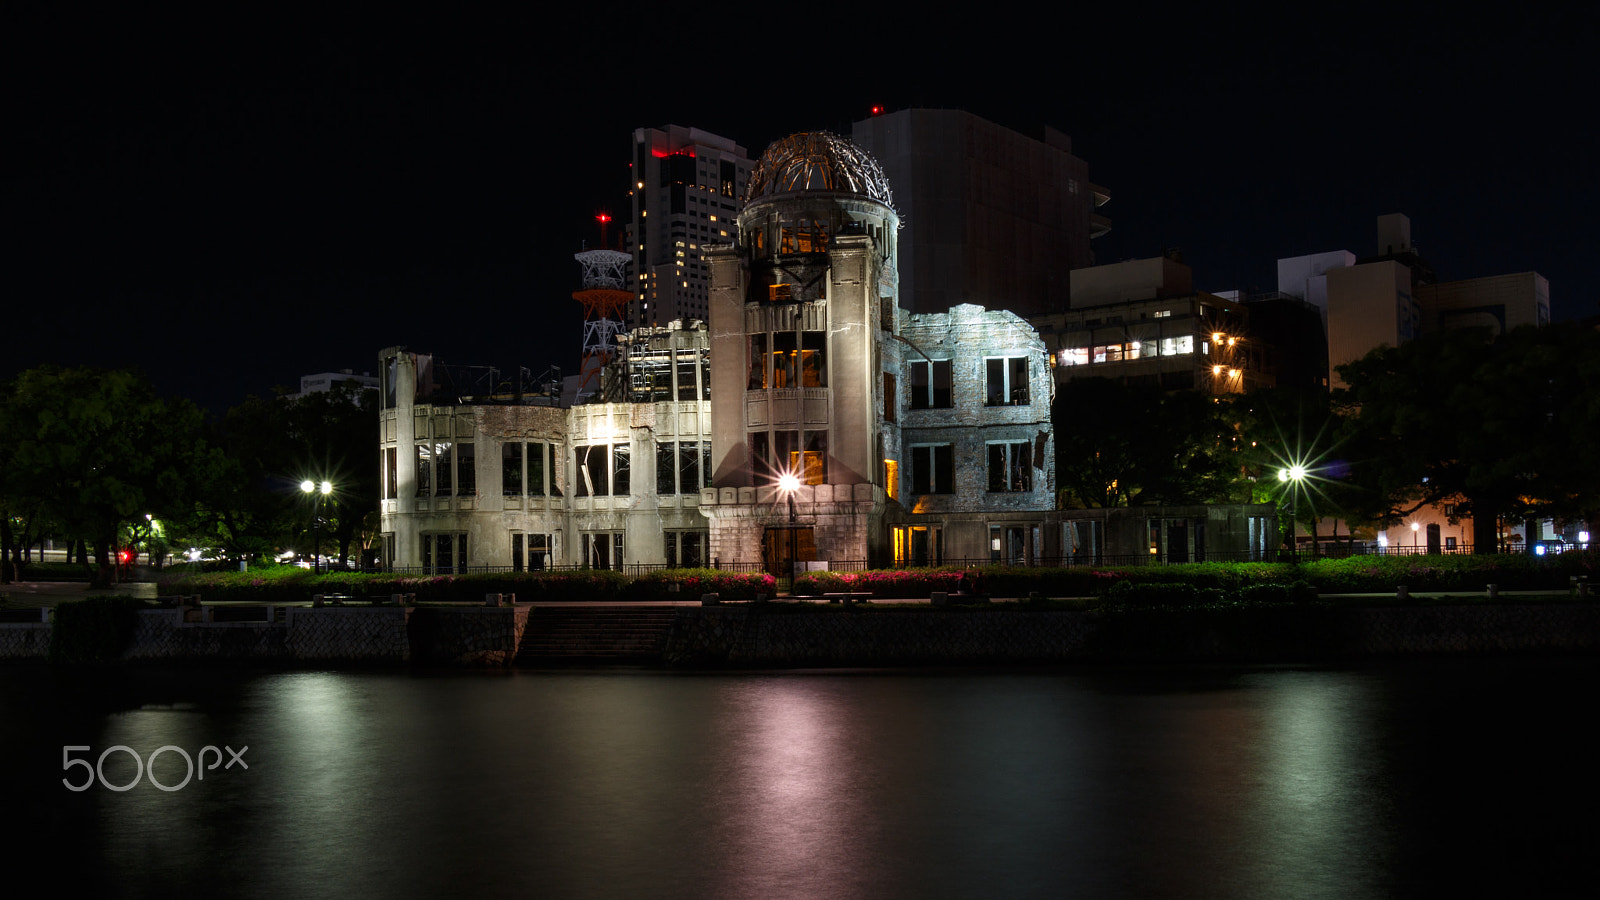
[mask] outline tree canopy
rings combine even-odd
[[[1382,347],[1338,369],[1347,386],[1334,399],[1346,410],[1358,516],[1380,522],[1395,523],[1426,505],[1455,500],[1460,515],[1473,517],[1475,551],[1496,551],[1499,518],[1595,518],[1600,511],[1600,474],[1593,462],[1600,435],[1600,332],[1572,324],[1524,327],[1496,337],[1484,329],[1460,329],[1428,335],[1398,347]]]
[[[1052,415],[1056,440],[1058,490],[1067,505],[1092,508],[1152,504],[1235,502],[1244,498],[1235,438],[1226,405],[1205,394],[1190,392],[1165,393],[1158,387],[1126,384],[1104,378],[1081,378],[1063,385],[1055,398]]]

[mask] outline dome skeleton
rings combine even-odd
[[[779,195],[807,191],[830,191],[862,195],[892,208],[892,198],[888,182],[878,162],[864,150],[848,140],[827,132],[811,132],[791,135],[768,148],[748,180],[745,202],[746,206],[758,200]]]

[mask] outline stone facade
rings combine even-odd
[[[579,564],[611,569],[638,563],[707,564],[707,523],[698,511],[711,438],[703,324],[634,334],[633,369],[621,365],[607,375],[612,395],[637,399],[572,406],[541,405],[547,398],[499,395],[449,396],[428,388],[431,358],[395,347],[382,351],[387,389],[380,415],[380,445],[384,468],[384,495],[380,503],[384,563],[388,568],[449,572],[486,569],[526,570]],[[664,358],[658,372],[648,366]]]

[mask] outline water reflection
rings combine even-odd
[[[0,765],[27,776],[13,821],[31,821],[56,854],[67,893],[182,896],[629,896],[736,897],[1205,896],[1236,897],[1424,895],[1447,884],[1547,883],[1586,860],[1583,836],[1534,808],[1556,795],[1564,809],[1591,809],[1600,787],[1577,742],[1576,716],[1600,681],[1593,666],[1485,663],[1341,670],[1173,669],[1063,672],[686,675],[642,672],[476,674],[304,673],[131,673],[110,704],[96,690],[38,670],[0,670],[0,707],[14,727],[0,744]],[[60,745],[136,748],[248,745],[248,768],[213,772],[172,793],[143,782],[125,792],[61,788]],[[1491,753],[1499,770],[1518,773],[1513,787],[1496,780],[1462,748]],[[158,763],[163,784],[182,780],[182,760],[167,753]],[[104,773],[118,784],[132,778],[133,762],[108,757]],[[1520,844],[1502,839],[1514,820]]]

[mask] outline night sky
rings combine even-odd
[[[960,108],[1034,136],[1047,124],[1070,135],[1093,180],[1109,189],[1112,232],[1094,245],[1100,263],[1182,251],[1202,290],[1274,290],[1276,258],[1335,249],[1373,254],[1378,214],[1408,213],[1415,243],[1445,280],[1536,269],[1550,279],[1554,317],[1567,321],[1599,313],[1600,179],[1593,170],[1596,13],[1528,14],[1461,23],[1412,14],[1245,17],[1208,8],[1161,18],[1061,10],[1047,16],[873,18],[831,23],[808,11],[788,22],[756,9],[655,5],[650,12],[601,6],[523,21],[322,16],[302,22],[250,18],[81,20],[68,10],[18,25],[7,43],[9,268],[23,274],[4,301],[2,378],[37,364],[142,366],[162,389],[219,409],[317,371],[375,371],[378,350],[397,343],[461,364],[577,368],[581,331],[574,252],[599,241],[592,217],[602,207],[625,219],[630,133],[636,126],[692,125],[739,140],[755,157],[770,142],[796,130],[848,130],[872,106]]]

